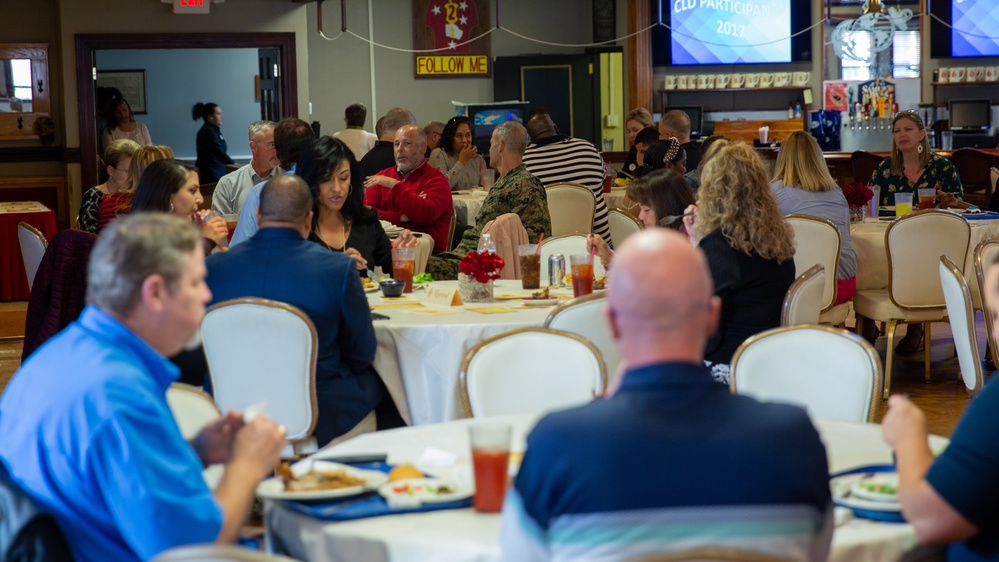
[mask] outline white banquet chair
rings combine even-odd
[[[794,231],[795,247],[794,261],[797,277],[816,264],[824,265],[825,279],[820,315],[817,323],[829,324],[843,326],[849,311],[849,303],[834,305],[837,297],[837,280],[840,250],[842,241],[839,231],[831,221],[813,216],[798,214],[790,214],[784,218]]]
[[[827,326],[812,325],[776,328],[753,336],[738,348],[732,359],[730,386],[732,393],[749,395],[763,401],[785,402],[804,406],[808,411],[810,416],[856,422],[874,422],[882,380],[880,360],[874,348],[863,338],[849,331]]]
[[[571,271],[569,259],[570,255],[586,254],[587,236],[576,234],[547,237],[542,241],[540,253],[541,257],[542,278],[546,277],[549,257],[553,254],[560,254],[564,256],[565,260],[566,274]],[[599,277],[605,275],[605,271],[599,257],[594,256],[593,261],[594,276]]]
[[[24,222],[20,222],[17,227],[18,240],[30,292],[30,290],[48,244],[46,237],[36,227]]]
[[[946,256],[940,256],[939,273],[954,343],[958,358],[961,376],[969,393],[975,396],[983,387],[983,374],[975,328],[975,313],[969,287],[962,273],[952,260]]]
[[[306,314],[294,306],[267,299],[248,297],[220,302],[208,309],[202,323],[202,338],[215,400],[221,410],[242,411],[265,402],[264,413],[286,428],[286,438],[292,443],[292,450],[282,453],[286,458],[316,451],[316,439],[312,436],[317,418],[315,375],[317,351],[317,335],[315,327]]]
[[[183,383],[173,383],[167,390],[166,395],[167,401],[176,422],[181,431],[182,436],[189,441],[208,423],[218,418],[221,414],[213,399],[199,388]]]
[[[820,264],[816,264],[797,277],[789,289],[782,305],[781,326],[789,326],[805,324],[819,324],[825,281],[824,267]]]
[[[644,228],[642,223],[636,219],[633,215],[619,209],[611,209],[608,213],[608,220],[611,238],[615,248],[619,248],[626,238],[634,234],[639,232]]]
[[[463,361],[460,376],[461,397],[466,417],[477,417],[530,413],[541,413],[585,404],[605,392],[607,381],[606,370],[598,349],[591,343],[578,335],[545,328],[520,328],[498,334],[486,339],[471,348]]]
[[[985,273],[988,268],[999,259],[999,240],[984,240],[975,248],[974,255],[975,272],[978,282],[979,301],[982,305],[987,333],[987,352],[993,360],[993,364],[999,365],[999,348],[993,335],[994,321],[986,306],[986,296]]]
[[[884,399],[888,399],[895,352],[895,333],[899,324],[921,323],[924,327],[924,374],[927,381],[930,377],[931,322],[945,321],[947,312],[938,272],[940,255],[946,255],[957,263],[965,264],[971,235],[969,223],[964,217],[949,211],[931,209],[912,212],[895,220],[889,225],[885,234],[889,271],[888,287],[884,289],[858,290],[853,300],[858,317],[858,332],[863,334],[861,323],[870,320],[888,323],[887,359],[884,375]]]
[[[579,184],[564,182],[547,185],[545,189],[552,227],[552,235],[557,236],[565,234],[588,234],[592,231],[596,202],[593,193],[586,187]]]
[[[600,352],[606,368],[609,373],[614,373],[621,361],[618,349],[612,335],[605,311],[607,301],[606,294],[599,294],[595,293],[576,298],[558,305],[548,316],[543,327],[576,334],[584,338],[595,346]]]
[[[269,555],[246,548],[233,545],[207,544],[198,544],[175,547],[162,552],[151,559],[151,562],[294,562],[294,559],[283,556]]]

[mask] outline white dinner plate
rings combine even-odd
[[[388,480],[388,475],[380,471],[360,469],[347,465],[325,461],[318,461],[304,460],[292,466],[292,470],[295,475],[302,475],[310,470],[325,471],[345,470],[348,475],[365,480],[365,484],[355,486],[316,491],[296,492],[285,491],[284,482],[280,477],[273,477],[263,481],[258,486],[256,492],[257,496],[264,499],[297,500],[314,500],[350,496],[377,489]]]
[[[896,501],[874,501],[857,496],[852,493],[853,486],[865,478],[871,477],[872,473],[860,473],[841,476],[831,479],[830,484],[833,501],[837,505],[860,510],[896,513],[901,512],[901,505]],[[879,475],[886,475],[895,473],[873,473]]]
[[[551,298],[543,299],[527,298],[521,299],[522,306],[535,307],[539,307],[552,306],[557,305],[560,299],[557,297],[549,297]]]
[[[474,491],[471,487],[461,486],[451,481],[437,478],[413,478],[384,483],[378,490],[379,494],[387,500],[398,498],[411,499],[420,503],[439,503],[455,501],[466,499],[472,496]],[[440,490],[444,487],[445,491]]]
[[[364,290],[365,293],[371,293],[379,291],[379,286],[375,285],[376,286],[369,287],[365,287]]]
[[[899,503],[897,492],[891,493],[876,491],[870,489],[871,486],[884,485],[890,486],[897,490],[898,486],[898,477],[897,473],[885,472],[887,473],[879,473],[869,474],[855,481],[850,488],[850,493],[853,497],[877,502]]]

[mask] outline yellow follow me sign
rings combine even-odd
[[[416,56],[416,76],[472,75],[489,75],[488,55],[439,55],[437,56]]]

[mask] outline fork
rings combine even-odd
[[[692,213],[688,213],[677,215],[670,215],[658,221],[659,226],[665,227],[669,226],[678,220],[683,218],[687,216],[693,216],[694,213],[690,212]]]

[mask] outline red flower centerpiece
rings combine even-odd
[[[470,252],[459,262],[459,293],[465,302],[484,302],[492,300],[493,294],[493,288],[492,281],[500,278],[500,272],[504,265],[504,260],[495,254],[487,253]]]
[[[850,208],[850,214],[851,222],[862,222],[866,211],[867,206],[871,204],[873,196],[873,191],[867,186],[861,183],[855,183],[845,186],[842,191]]]

